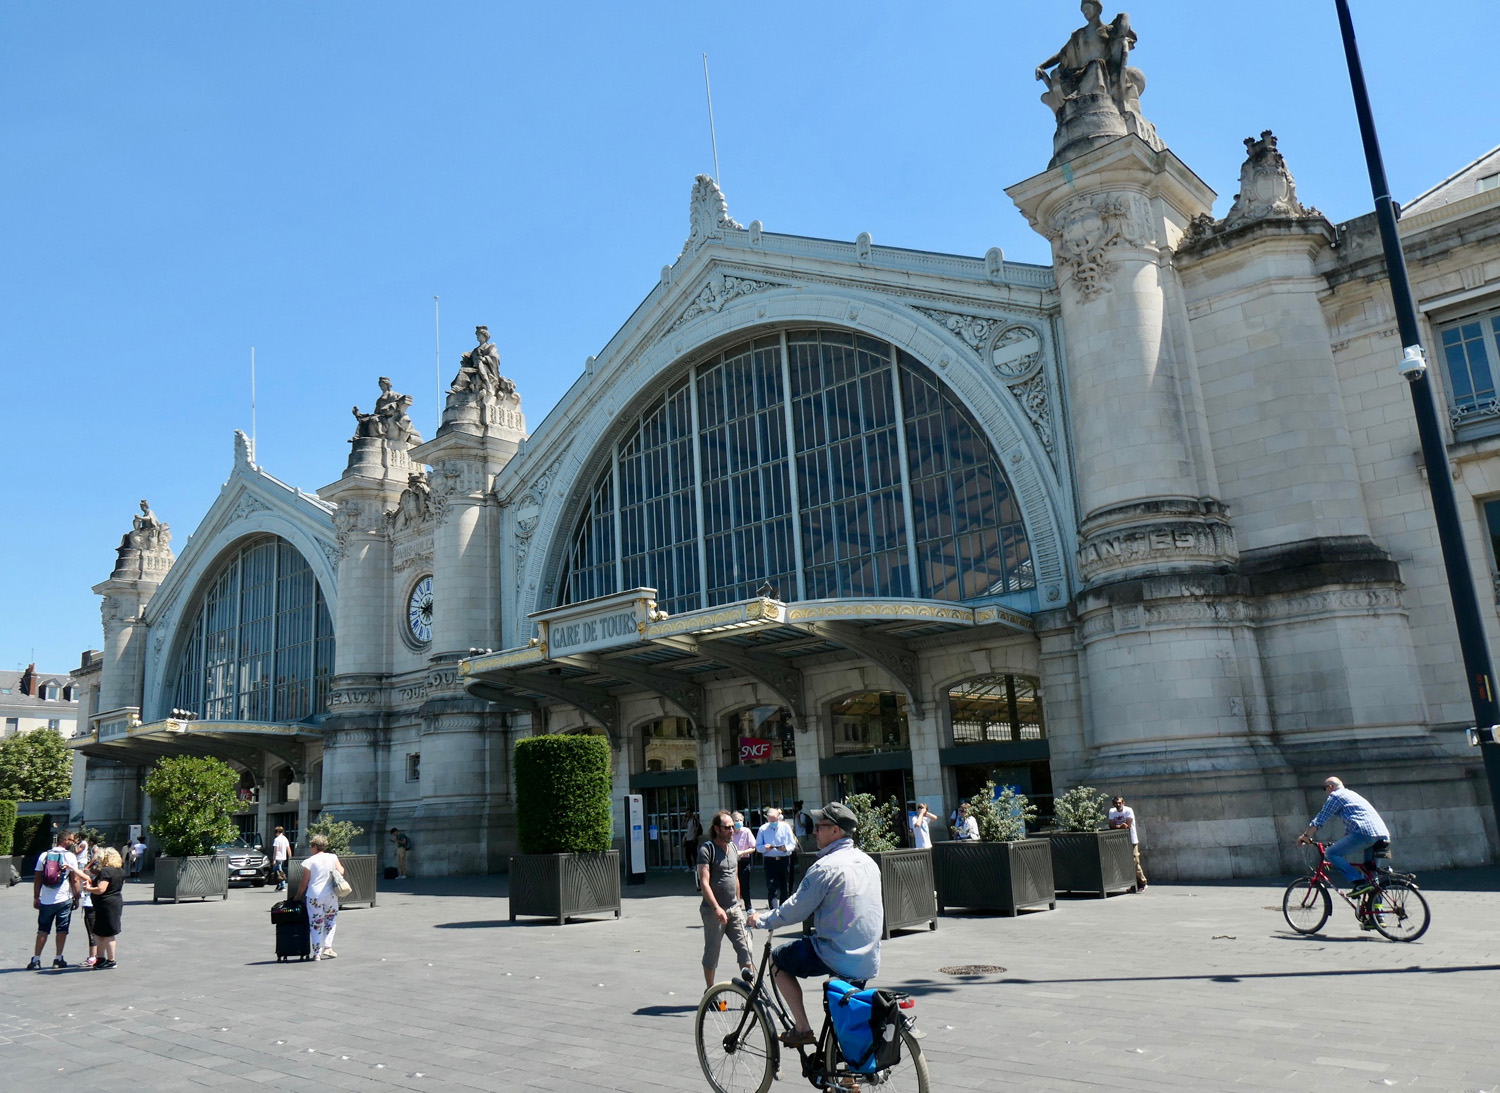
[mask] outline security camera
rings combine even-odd
[[[1478,746],[1484,743],[1500,743],[1500,726],[1487,726],[1489,727],[1467,728],[1466,735],[1470,746]]]
[[[1410,382],[1415,382],[1426,374],[1427,366],[1422,347],[1418,345],[1404,347],[1403,357],[1398,367],[1401,376]]]

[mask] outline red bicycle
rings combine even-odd
[[[1377,867],[1380,860],[1389,858],[1389,841],[1381,840],[1374,844],[1359,867],[1370,887],[1353,898],[1330,883],[1326,844],[1314,841],[1319,859],[1312,874],[1297,879],[1285,889],[1282,906],[1284,916],[1291,929],[1302,934],[1315,934],[1327,923],[1332,911],[1331,892],[1335,892],[1354,910],[1362,929],[1374,929],[1392,941],[1411,942],[1422,936],[1430,924],[1429,907],[1417,886],[1415,876]]]

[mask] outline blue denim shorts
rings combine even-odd
[[[773,951],[772,960],[777,968],[799,978],[811,978],[829,976],[834,974],[817,954],[811,939],[804,937],[779,946]]]
[[[42,905],[39,911],[37,933],[46,936],[51,930],[55,922],[57,934],[67,934],[70,928],[72,908],[71,900],[60,903]]]

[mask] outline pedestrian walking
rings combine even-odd
[[[123,888],[126,878],[123,861],[119,851],[113,848],[105,848],[99,853],[94,870],[89,875],[80,870],[75,872],[86,897],[94,901],[92,933],[97,949],[96,958],[89,966],[103,970],[113,970],[116,966],[116,942],[121,929],[123,909]]]
[[[134,882],[139,882],[144,863],[148,852],[148,848],[142,837],[137,837],[136,842],[129,847],[129,879]]]
[[[1137,880],[1137,891],[1143,891],[1147,886],[1147,879],[1142,867],[1139,844],[1139,833],[1133,809],[1126,804],[1123,796],[1115,796],[1107,815],[1108,826],[1113,829],[1128,828]]]
[[[683,849],[683,861],[693,870],[696,879],[696,867],[698,851],[698,845],[703,833],[701,824],[698,815],[694,812],[688,814],[681,841]]]
[[[753,977],[753,961],[744,913],[740,905],[741,898],[737,850],[733,842],[734,824],[730,813],[721,810],[713,816],[708,839],[703,841],[698,852],[696,875],[702,897],[700,911],[704,932],[703,970],[706,986],[714,986],[723,938],[728,935],[743,976]]]
[[[912,835],[914,847],[920,849],[930,849],[932,845],[930,830],[931,814],[926,803],[918,803],[910,818],[909,825]]]
[[[344,867],[336,855],[328,851],[328,838],[321,834],[314,834],[309,841],[313,854],[302,862],[301,882],[295,898],[300,901],[305,900],[310,932],[310,939],[313,959],[336,958],[338,954],[332,948],[339,906],[337,883],[344,875]]]
[[[283,891],[286,885],[288,865],[291,854],[291,845],[282,826],[277,826],[274,830],[274,836],[272,848],[273,867],[272,871],[276,881],[276,891]]]
[[[72,832],[64,830],[59,833],[56,844],[38,858],[35,869],[33,906],[38,912],[38,924],[33,957],[27,967],[31,970],[42,970],[41,956],[49,932],[56,932],[54,968],[69,967],[63,955],[73,912],[79,901],[78,862],[73,850],[76,843]]]
[[[796,839],[789,824],[784,821],[780,809],[772,808],[766,810],[767,821],[761,828],[756,837],[756,851],[761,855],[764,862],[768,906],[774,911],[790,893],[790,859],[796,844]]]
[[[738,854],[738,869],[740,892],[744,910],[748,912],[752,910],[750,882],[756,843],[756,838],[745,826],[743,813],[737,811],[732,814],[734,827],[731,840]]]
[[[95,911],[90,889],[98,864],[98,849],[94,848],[85,853],[82,848],[87,844],[81,841],[75,855],[79,861],[79,886],[80,890],[79,907],[82,913],[88,945],[87,957],[82,963],[82,967],[91,968],[97,963],[98,953],[95,926]]]
[[[391,842],[395,845],[397,877],[394,879],[407,879],[407,857],[411,847],[411,839],[398,828],[394,827],[390,829]]]
[[[803,867],[802,859],[803,855],[802,847],[803,839],[813,835],[813,822],[809,814],[804,810],[803,801],[799,800],[793,803],[792,818],[789,822],[792,827],[794,836],[793,850],[788,862],[788,891],[794,891],[798,883],[798,877]]]

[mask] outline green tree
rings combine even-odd
[[[324,835],[328,840],[328,850],[337,855],[350,855],[353,840],[364,833],[364,829],[349,821],[337,821],[331,812],[323,811],[317,820],[309,825],[307,832],[308,836],[319,834]]]
[[[894,828],[895,820],[901,809],[899,802],[894,798],[890,798],[883,804],[878,804],[873,794],[858,793],[849,795],[844,802],[856,816],[856,827],[853,838],[858,849],[867,853],[872,853],[893,850],[899,847]]]
[[[237,829],[230,814],[238,805],[239,776],[227,763],[215,758],[178,757],[159,760],[146,779],[145,789],[153,799],[152,829],[168,857],[181,857],[214,853],[214,847],[234,839]]]
[[[60,800],[71,796],[72,752],[60,732],[50,729],[38,729],[9,736],[0,741],[0,796],[23,802]]]

